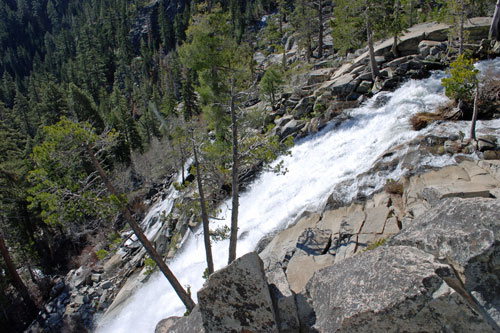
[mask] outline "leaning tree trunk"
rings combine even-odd
[[[372,75],[373,82],[375,82],[377,77],[381,76],[375,59],[375,54],[374,50],[373,39],[372,26],[371,21],[368,16],[368,11],[366,11],[365,20],[366,18],[367,43],[368,41],[369,53],[370,63]]]
[[[186,307],[188,311],[192,311],[195,305],[189,294],[188,294],[164,261],[161,256],[152,245],[143,232],[138,224],[132,216],[130,211],[125,204],[123,204],[119,198],[119,194],[111,183],[92,150],[89,146],[85,147],[87,153],[109,192],[119,200],[120,204],[120,209],[135,234],[152,260],[154,260],[181,300]]]
[[[38,309],[29,292],[26,286],[17,272],[16,268],[12,260],[8,250],[5,243],[2,233],[0,231],[0,252],[5,261],[7,270],[12,279],[14,286],[24,300],[25,303],[28,309],[31,314],[35,314],[38,310]]]
[[[231,103],[230,108],[232,124],[232,163],[233,161],[232,170],[232,201],[231,224],[228,265],[229,264],[236,259],[237,238],[238,230],[238,221],[239,199],[239,186],[238,175],[239,167],[238,144],[238,130],[235,106],[234,78],[233,77],[231,87]]]
[[[206,202],[204,194],[200,168],[198,156],[197,149],[195,145],[194,139],[192,136],[192,146],[193,150],[196,173],[197,184],[198,188],[200,205],[201,209],[201,214],[203,227],[204,239],[205,250],[207,263],[208,275],[212,274],[214,271],[214,266],[210,239],[209,220],[206,206]]]
[[[492,21],[490,28],[490,38],[495,40],[500,41],[500,0],[498,0],[496,6],[496,7]]]

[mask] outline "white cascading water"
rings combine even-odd
[[[436,74],[428,79],[408,82],[394,92],[386,94],[391,98],[387,104],[379,108],[373,107],[376,96],[350,113],[350,118],[337,127],[329,126],[319,133],[296,143],[292,150],[292,155],[282,158],[288,171],[285,175],[278,175],[268,172],[261,174],[240,196],[238,256],[252,251],[263,236],[277,229],[283,228],[303,211],[320,209],[336,185],[347,180],[354,180],[359,175],[369,170],[377,159],[387,150],[411,140],[421,133],[412,130],[408,121],[414,113],[425,111],[431,111],[448,100],[444,95],[440,80],[443,74]],[[100,320],[97,331],[101,333],[142,332],[154,332],[155,325],[164,318],[185,313],[185,308],[162,274],[157,271],[128,301],[119,313],[111,313]],[[206,266],[203,239],[200,228],[194,233],[190,233],[173,260],[168,263],[173,272],[184,286],[190,286],[196,302],[196,291],[202,287],[204,281],[202,276]],[[212,244],[216,269],[226,266],[228,249],[228,240]],[[230,200],[222,206],[221,220],[213,221],[213,227],[225,224],[230,226]],[[398,179],[404,171],[398,167],[395,171],[380,178],[374,191],[383,186],[387,178]],[[438,166],[454,163],[450,156],[444,155],[428,161],[429,165]],[[161,203],[151,210],[155,212],[148,215],[148,219],[165,209],[170,209],[171,204]],[[468,122],[452,125],[451,131],[466,130]],[[356,182],[347,194],[352,197],[357,193]],[[495,127],[500,127],[500,122],[494,121]],[[425,131],[433,131],[432,126]]]

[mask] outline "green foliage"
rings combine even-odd
[[[203,273],[202,278],[205,280],[207,280],[209,276],[208,273],[208,268],[206,268]]]
[[[281,72],[277,68],[273,67],[269,67],[262,78],[260,84],[261,94],[263,98],[271,103],[271,106],[275,107],[274,106],[276,102],[276,96],[280,90],[280,86],[284,83],[281,76]]]
[[[300,49],[306,49],[308,60],[312,55],[312,36],[316,29],[316,25],[312,21],[316,16],[316,12],[315,8],[314,3],[308,0],[297,0],[295,3],[295,8],[293,12],[291,22],[297,35],[298,39],[298,45]]]
[[[466,55],[463,54],[458,56],[456,60],[449,65],[451,66],[447,69],[447,73],[451,76],[442,79],[442,85],[444,86],[446,95],[451,98],[464,101],[471,101],[473,98],[473,92],[478,83],[478,79],[477,76],[480,71],[474,68],[474,59],[468,59]]]
[[[109,252],[106,250],[105,249],[101,249],[96,252],[96,254],[99,260],[103,260],[104,259],[108,256]]]
[[[230,228],[228,226],[224,225],[224,226],[218,228],[210,231],[210,236],[212,240],[212,241],[216,242],[221,241],[227,239],[229,239],[230,232]]]
[[[115,232],[110,233],[107,237],[110,243],[115,245],[121,243],[121,236],[118,232],[114,231]]]
[[[244,44],[238,44],[231,29],[231,25],[226,23],[231,21],[230,13],[224,13],[220,8],[216,8],[212,12],[195,16],[187,31],[187,40],[179,49],[180,60],[186,67],[198,73],[199,84],[197,88],[203,109],[210,128],[215,130],[217,141],[228,141],[230,120],[227,110],[231,94],[231,87],[239,89],[249,83],[248,71],[250,58]]]
[[[358,0],[354,1],[346,0],[336,1],[333,18],[330,22],[332,29],[332,36],[334,40],[334,45],[340,54],[344,54],[360,48],[365,43],[364,26],[364,19],[362,15],[363,9],[363,2]]]
[[[189,285],[184,286],[186,287],[187,294],[188,294],[190,298],[192,294],[191,290],[191,286]],[[186,317],[190,315],[191,311],[190,310],[186,310],[184,314],[182,315]]]
[[[387,240],[386,238],[382,238],[373,243],[369,244],[362,252],[369,251],[376,249],[376,248],[385,244]]]
[[[153,273],[157,266],[154,260],[149,257],[145,257],[144,262],[144,264],[145,270],[143,274],[146,275],[150,275]]]
[[[32,157],[35,167],[29,174],[29,179],[33,186],[29,190],[30,195],[28,199],[32,208],[40,207],[42,219],[49,224],[67,226],[86,222],[91,217],[100,220],[108,220],[114,213],[116,208],[111,197],[103,190],[103,185],[91,165],[86,149],[96,149],[101,155],[111,148],[116,141],[117,133],[113,131],[102,135],[97,135],[89,123],[77,123],[63,117],[57,124],[43,128],[44,139],[42,143],[34,147]]]

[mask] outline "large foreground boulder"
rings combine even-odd
[[[312,301],[312,306],[316,315],[316,323],[314,327],[321,332],[493,332],[493,330],[484,318],[468,304],[467,300],[449,286],[445,280],[452,281],[456,278],[450,266],[438,263],[433,256],[413,247],[399,246],[384,246],[351,258],[317,272],[307,286],[307,291]]]
[[[256,253],[252,252],[236,260],[226,267],[213,273],[210,277],[205,287],[198,292],[198,300],[204,328],[208,332],[275,332],[279,330],[268,286],[264,272],[262,261]]]
[[[451,265],[456,272],[467,292],[493,326],[499,331],[500,321],[500,201],[496,199],[473,198],[469,199],[452,198],[441,201],[433,208],[417,218],[404,230],[393,238],[389,243],[393,245],[404,245],[416,247]]]

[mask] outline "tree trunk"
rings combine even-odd
[[[195,304],[188,293],[184,289],[175,276],[168,267],[159,253],[155,249],[145,235],[138,224],[132,216],[130,211],[125,204],[120,201],[120,209],[137,237],[146,250],[149,256],[153,259],[169,282],[183,303],[186,307],[188,311],[192,311],[195,306]],[[106,174],[91,148],[87,145],[85,148],[94,166],[97,170],[100,176],[109,192],[120,200],[118,193],[108,178]]]
[[[409,23],[410,27],[413,26],[414,22],[413,21],[413,13],[414,9],[413,0],[410,0],[410,8]]]
[[[494,14],[490,28],[490,38],[495,40],[500,41],[500,0],[498,0],[496,6]]]
[[[464,34],[465,14],[465,0],[460,0],[460,16],[459,35],[459,50],[458,50],[460,55],[463,54],[464,50]]]
[[[313,55],[312,44],[312,38],[311,33],[308,33],[307,36],[307,61],[309,64]]]
[[[393,37],[393,43],[391,51],[392,51],[394,57],[397,58],[399,55],[397,47],[398,45],[398,37],[396,33],[395,33]],[[395,6],[395,20],[398,21],[399,19],[400,4],[400,0],[397,0]]]
[[[279,32],[282,37],[283,33],[283,16],[284,16],[283,12],[283,8],[281,4],[280,3],[279,10]]]
[[[477,105],[479,97],[479,87],[476,83],[474,102],[473,113],[473,117],[472,117],[470,134],[471,140],[476,140],[476,133],[475,133],[477,117],[478,109]]]
[[[287,63],[286,50],[286,43],[284,46],[283,44],[282,60],[282,70],[285,71],[287,67]]]
[[[26,286],[17,272],[16,268],[12,260],[8,250],[5,243],[2,233],[0,231],[0,252],[5,261],[7,270],[12,279],[14,286],[24,300],[25,304],[27,305],[28,309],[31,314],[35,314],[38,310],[38,309],[29,292]]]
[[[318,42],[318,57],[320,60],[323,56],[323,0],[319,0],[318,3],[318,17],[319,23]]]
[[[196,177],[199,195],[199,199],[200,203],[203,228],[204,236],[204,241],[208,272],[208,276],[214,272],[214,266],[211,248],[210,236],[209,223],[208,212],[207,214],[206,204],[201,177],[201,173],[199,163],[197,149],[195,145],[194,137],[192,135],[192,145],[194,157],[195,166],[196,170]]]
[[[238,171],[239,167],[238,144],[238,131],[235,104],[234,78],[233,77],[231,87],[231,103],[230,107],[232,124],[232,163],[233,161],[232,170],[232,201],[231,224],[228,265],[229,264],[236,259],[236,253],[238,229],[238,220],[239,198],[239,192]]]
[[[367,38],[368,45],[369,49],[369,53],[371,69],[373,82],[375,82],[377,77],[381,76],[375,59],[374,47],[373,42],[372,26],[371,21],[368,16],[368,9],[365,13],[366,22]]]

